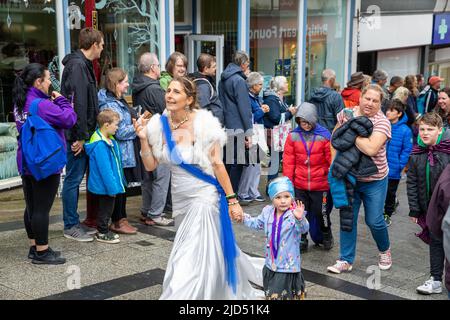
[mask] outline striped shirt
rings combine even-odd
[[[358,181],[369,182],[383,179],[387,176],[389,171],[386,153],[386,148],[387,140],[375,156],[371,157],[378,169],[378,173],[367,177],[362,177],[358,178]],[[368,117],[373,125],[373,132],[380,132],[386,135],[387,139],[391,139],[391,123],[386,117],[380,109],[377,114],[372,117]],[[356,107],[352,110],[348,109],[343,110],[337,114],[337,120],[340,126],[353,117],[353,112],[356,111],[355,109],[360,107]]]

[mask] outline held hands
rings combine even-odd
[[[293,203],[294,207],[294,211],[293,212],[296,219],[301,220],[303,218],[304,214],[305,207],[303,203],[301,201],[297,200],[296,205],[295,202]]]
[[[244,213],[240,205],[238,204],[234,204],[236,205],[230,205],[229,208],[229,214],[231,219],[236,222],[243,222]]]

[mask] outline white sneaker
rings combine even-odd
[[[330,272],[338,274],[345,271],[346,272],[350,272],[352,269],[352,265],[347,262],[347,261],[340,260],[336,260],[336,264],[335,264],[332,266],[327,267],[327,270]]]
[[[379,255],[379,261],[378,265],[381,270],[389,270],[392,266],[392,261],[391,250],[389,249],[385,252],[380,252]]]
[[[424,284],[420,286],[416,289],[418,293],[426,295],[430,295],[436,293],[441,293],[442,291],[442,282],[440,281],[434,281],[434,277],[430,277],[430,279],[426,281],[425,282]]]

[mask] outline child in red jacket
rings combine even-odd
[[[331,136],[330,132],[325,128],[318,124],[317,111],[315,105],[305,102],[300,105],[294,119],[299,126],[288,135],[285,146],[283,158],[283,175],[287,177],[294,183],[296,198],[305,204],[305,209],[308,213],[307,218],[310,223],[310,234],[312,239],[317,245],[322,244],[325,250],[330,250],[333,246],[334,242],[331,230],[330,213],[332,209],[333,205],[328,183],[327,177],[331,162],[330,140]],[[307,250],[308,246],[307,234],[302,236],[301,249],[303,252]]]

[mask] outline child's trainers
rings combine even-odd
[[[391,268],[392,264],[391,250],[389,248],[387,251],[379,253],[379,261],[378,265],[381,270],[387,270]]]
[[[330,266],[326,269],[330,272],[334,273],[339,274],[342,272],[350,272],[352,269],[352,265],[346,261],[340,260],[336,260],[336,263],[332,266]]]
[[[385,222],[388,227],[392,224],[391,217],[389,215],[385,214],[384,213],[384,218]]]
[[[416,288],[416,291],[421,294],[428,295],[430,295],[436,293],[441,293],[442,291],[442,282],[440,281],[435,281],[433,277],[432,277],[428,280],[422,285]]]
[[[108,243],[113,244],[118,243],[120,242],[119,235],[109,231],[109,232],[105,234],[99,233],[96,234],[96,240],[100,242]]]

